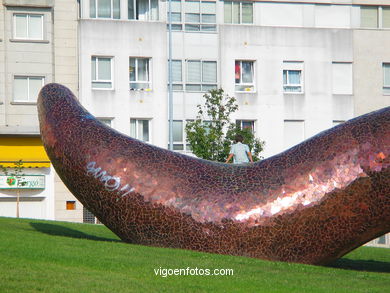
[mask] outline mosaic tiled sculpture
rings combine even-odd
[[[370,240],[390,231],[390,107],[357,118],[323,132],[280,154],[255,164],[245,165],[222,164],[194,158],[159,148],[128,137],[102,124],[83,108],[68,89],[58,84],[49,84],[41,90],[38,101],[39,118],[43,143],[56,171],[72,193],[102,222],[126,242],[156,246],[189,249],[216,253],[246,256],[272,260],[318,264],[326,264]]]

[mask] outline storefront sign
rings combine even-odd
[[[8,175],[10,176],[0,175],[0,189],[18,189],[16,188],[23,189],[44,189],[45,187],[45,176],[43,175],[30,175],[20,176],[18,179],[16,176]]]

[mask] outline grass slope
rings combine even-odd
[[[297,264],[265,261],[249,258],[210,254],[183,250],[148,247],[123,243],[110,231],[105,226],[48,221],[41,221],[21,219],[0,218],[0,292],[217,292],[374,292],[390,292],[390,249],[361,247],[328,267],[323,267]],[[234,276],[169,276],[165,278],[154,274],[154,270],[161,268],[170,269],[200,268],[217,269],[234,269]]]

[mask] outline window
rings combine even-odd
[[[172,60],[172,86],[174,91],[182,91],[183,89],[182,67],[182,60]],[[169,59],[168,61],[168,71],[169,71]],[[169,76],[169,72],[168,72],[168,76]]]
[[[366,28],[390,28],[390,7],[380,6],[360,6],[360,15],[361,27]]]
[[[74,201],[66,201],[66,210],[75,210],[76,208],[76,202]]]
[[[39,14],[18,14],[13,14],[14,22],[14,38],[17,39],[40,40],[43,40],[43,15]]]
[[[149,91],[151,90],[150,69],[150,58],[138,58],[130,57],[129,60],[129,74],[130,86],[130,90],[142,90]]]
[[[158,4],[158,0],[128,0],[128,19],[135,20],[158,20],[158,11],[159,13]]]
[[[185,1],[181,2],[176,0],[177,1],[172,1],[172,30],[182,30],[183,26],[182,23],[184,22],[185,31],[194,32],[216,32],[216,1]],[[182,6],[184,9],[184,15],[182,15]],[[169,18],[169,10],[168,12],[168,20]]]
[[[303,93],[303,79],[302,75],[303,71],[303,62],[294,62],[286,61],[282,63],[284,67],[283,74],[283,91],[286,93]]]
[[[333,127],[341,124],[345,122],[345,120],[334,120],[333,119],[332,124]]]
[[[385,28],[390,28],[390,7],[382,7],[382,27]]]
[[[360,10],[361,16],[361,27],[373,28],[377,28],[378,26],[378,6],[361,6]]]
[[[183,120],[173,120],[173,150],[179,151],[190,152],[191,152],[191,149],[190,145],[186,142],[185,123]],[[168,142],[169,140],[169,132],[168,134]],[[186,121],[190,121],[192,120],[188,120]],[[168,147],[169,149],[169,145],[168,143]]]
[[[172,129],[173,137],[173,150],[184,150],[184,134],[183,136],[184,125],[182,120],[174,120],[173,123],[173,131]]]
[[[254,62],[252,61],[235,61],[235,91],[244,92],[251,92],[255,91],[254,80]]]
[[[95,89],[112,89],[113,87],[112,72],[112,58],[110,57],[100,57],[92,56],[92,88]]]
[[[352,63],[344,62],[346,63],[340,62],[333,62],[332,65],[332,82],[333,94],[345,94],[352,95],[353,91],[352,65]]]
[[[95,217],[93,213],[89,211],[86,207],[83,207],[83,223],[87,223],[94,224],[97,222]]]
[[[14,84],[13,88],[14,92],[13,101],[16,102],[29,102],[36,103],[37,99],[40,89],[44,86],[44,77],[34,76],[14,76]]]
[[[252,24],[253,22],[253,3],[249,2],[235,2],[225,1],[224,4],[224,22],[226,23],[239,24]]]
[[[386,94],[390,94],[390,63],[383,63],[383,93]]]
[[[137,139],[141,140],[145,142],[150,142],[150,119],[132,119],[134,118],[130,119],[130,136]]]
[[[97,120],[101,122],[107,126],[112,127],[112,120],[114,119],[108,118],[97,118]]]
[[[120,0],[90,0],[90,17],[93,18],[104,18],[119,19],[120,17]]]
[[[302,120],[285,120],[284,123],[284,145],[285,149],[289,148],[299,143],[304,140],[305,135],[304,132],[304,121]]]
[[[187,68],[186,91],[208,91],[217,88],[217,63],[218,62],[214,61],[186,60]]]
[[[171,1],[172,19],[172,30],[182,30],[182,12],[181,3],[183,3],[179,0],[173,0]],[[168,15],[167,19],[169,20],[169,11],[167,7]]]
[[[253,120],[236,120],[236,125],[241,129],[249,129],[252,134],[254,134],[255,126],[255,121]]]

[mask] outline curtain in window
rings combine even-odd
[[[251,3],[242,3],[242,23],[245,24],[252,24],[253,22],[253,4]]]
[[[27,77],[15,77],[14,80],[14,86],[13,90],[14,94],[14,101],[27,101],[28,99],[28,82]]]
[[[129,73],[130,81],[136,81],[136,71],[135,58],[130,58],[129,65]]]
[[[148,20],[149,8],[149,0],[136,0],[137,10],[136,15],[137,13],[137,19],[142,20]]]
[[[172,22],[181,22],[181,1],[172,1]],[[169,16],[169,10],[168,12],[168,18]]]
[[[145,141],[149,141],[149,120],[138,120],[138,139]]]
[[[224,5],[224,22],[227,23],[232,23],[232,2],[226,2],[225,0]]]
[[[18,38],[27,38],[27,15],[15,15],[15,37]]]
[[[203,64],[202,68],[202,72],[203,82],[208,83],[216,83],[217,81],[217,69],[216,62],[214,61],[204,61]]]
[[[301,71],[297,70],[289,70],[288,73],[288,78],[289,84],[298,85],[301,83],[300,80],[301,75]]]
[[[390,28],[390,7],[382,7],[382,27],[385,28]]]
[[[119,19],[120,17],[120,0],[112,0],[113,2],[113,18],[115,19]]]
[[[92,18],[96,18],[96,0],[90,0],[90,17]]]
[[[378,7],[376,6],[361,6],[360,10],[361,14],[361,27],[376,28],[378,27]]]
[[[183,140],[183,121],[175,120],[177,121],[173,121],[173,141],[176,142],[182,142]]]
[[[188,13],[192,13],[199,14],[200,12],[200,2],[198,1],[185,1],[185,12]]]
[[[238,24],[239,22],[240,24],[240,2],[232,2],[233,4],[232,19],[232,23]]]
[[[109,58],[98,58],[98,80],[111,80],[111,59]]]
[[[384,76],[384,86],[389,87],[390,87],[390,64],[383,64]]]
[[[28,34],[29,38],[34,39],[43,39],[43,30],[42,32],[43,26],[43,16],[41,15],[29,15],[29,30]]]
[[[140,58],[139,60],[138,58],[138,81],[149,81],[149,59],[144,58]]]
[[[158,14],[158,0],[151,0],[150,15],[150,20],[157,20],[159,19]]]
[[[36,101],[38,96],[38,94],[43,85],[43,78],[41,77],[29,77],[29,100],[32,101]]]
[[[135,19],[135,14],[134,1],[136,0],[128,0],[128,19]]]
[[[195,82],[200,83],[201,81],[201,65],[200,61],[188,61],[187,64],[187,78],[188,82]]]
[[[182,64],[181,60],[172,60],[172,81],[175,82],[182,82]]]
[[[253,62],[243,61],[242,64],[242,82],[245,83],[253,83]]]
[[[130,136],[134,138],[138,138],[136,136],[136,119],[130,119]]]
[[[241,83],[241,62],[239,61],[235,61],[235,83]]]
[[[111,1],[113,0],[97,0],[98,2],[98,17],[101,18],[111,18]]]

